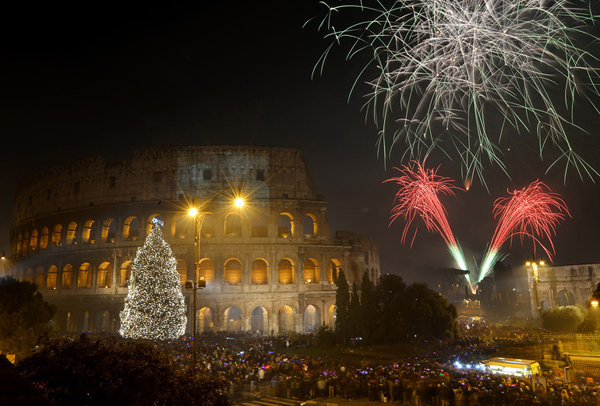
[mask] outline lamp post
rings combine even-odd
[[[200,278],[197,282],[193,281],[186,281],[185,288],[193,290],[193,331],[192,354],[192,362],[193,374],[195,378],[196,372],[196,360],[197,356],[196,347],[196,298],[196,290],[206,287],[206,282],[204,278]]]
[[[536,304],[538,313],[540,320],[540,326],[543,327],[542,311],[540,298],[539,287],[539,273],[538,266],[542,266],[546,264],[543,260],[538,260],[534,259],[534,260],[526,262],[527,267],[531,265],[534,282],[534,289],[536,300]]]
[[[188,280],[185,284],[185,288],[193,291],[193,311],[192,326],[193,332],[192,336],[193,340],[192,345],[192,365],[194,378],[196,375],[197,356],[196,345],[196,326],[197,290],[202,289],[206,287],[206,281],[203,277],[199,277],[199,264],[200,239],[202,223],[205,213],[202,213],[198,210],[196,198],[194,198],[191,207],[188,212],[189,215],[194,218],[194,280]],[[238,195],[233,201],[234,206],[237,208],[243,207],[245,202],[243,198]],[[208,200],[204,205],[209,206],[215,199],[231,189],[225,189]],[[198,276],[199,280],[195,280]]]

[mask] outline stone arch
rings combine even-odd
[[[29,250],[29,242],[30,240],[29,233],[30,232],[26,231],[23,238],[22,245],[22,249],[24,254],[27,254]]]
[[[549,303],[545,301],[541,301],[540,305],[542,312],[543,312],[549,309],[550,308]]]
[[[333,258],[329,261],[328,268],[328,283],[331,284],[336,284],[337,282],[337,278],[341,269],[341,263],[338,259],[334,258]]]
[[[333,304],[329,306],[328,313],[328,320],[329,326],[332,331],[335,330],[335,324],[337,316],[336,312],[337,308],[335,304]]]
[[[72,287],[73,275],[73,268],[71,264],[66,264],[63,268],[61,275],[61,288],[66,289],[71,289]]]
[[[70,312],[67,312],[66,319],[66,331],[69,332],[73,332],[74,330],[74,321],[72,317]]]
[[[111,323],[110,312],[107,310],[101,310],[96,313],[96,318],[94,323],[96,332],[111,332]]]
[[[102,242],[109,243],[114,243],[116,236],[116,221],[112,218],[106,218],[102,224],[101,238]]]
[[[226,261],[224,268],[224,281],[226,285],[240,285],[242,282],[242,265],[240,261],[233,258]]]
[[[23,235],[20,233],[19,232],[17,239],[16,249],[16,253],[17,255],[21,254],[22,247],[23,243]]]
[[[310,258],[305,260],[304,265],[304,284],[314,284],[319,283],[319,269],[318,262],[314,259]]]
[[[38,231],[37,229],[33,229],[31,235],[29,245],[31,251],[35,251],[37,249],[38,239]]]
[[[48,227],[43,227],[41,232],[40,241],[40,249],[44,249],[48,247],[49,239],[49,231]]]
[[[77,287],[86,289],[91,288],[92,272],[92,267],[90,263],[86,262],[81,264],[78,271],[77,280]]]
[[[35,282],[38,286],[39,290],[40,289],[44,286],[44,269],[42,266],[38,266],[40,267],[37,267],[35,277]]]
[[[268,221],[267,214],[262,210],[257,210],[253,211],[250,211],[251,218],[249,220],[251,227],[250,233],[252,238],[261,238],[268,237]]]
[[[315,238],[318,234],[318,224],[317,217],[311,213],[307,213],[303,218],[303,234],[305,238]]]
[[[90,316],[88,311],[85,311],[84,315],[83,316],[83,324],[82,329],[87,332],[90,331]]]
[[[253,261],[251,271],[251,284],[256,285],[265,285],[269,283],[268,278],[268,266],[266,260],[262,259],[257,259]]]
[[[291,213],[285,212],[281,212],[278,217],[278,231],[277,235],[281,238],[290,238],[294,236],[294,217]]]
[[[130,216],[125,219],[123,226],[123,230],[122,235],[124,241],[136,241],[139,239],[140,223],[139,219],[135,216]]]
[[[48,273],[46,279],[46,288],[49,289],[56,289],[57,287],[58,272],[58,268],[54,265],[51,265],[48,270]]]
[[[225,236],[230,237],[242,237],[242,220],[240,214],[236,212],[231,212],[225,217],[224,230]]]
[[[200,234],[202,238],[213,238],[215,234],[215,216],[211,213],[203,213],[201,221],[200,230]]]
[[[177,259],[176,262],[177,264],[176,269],[180,276],[180,281],[181,285],[185,285],[185,284],[188,279],[188,270],[187,263],[185,260],[181,259]]]
[[[570,291],[565,289],[559,292],[559,306],[571,306],[576,304],[576,299],[574,294]]]
[[[112,284],[112,266],[110,262],[103,262],[98,266],[97,279],[97,288],[111,288]]]
[[[31,268],[27,268],[25,275],[25,281],[33,283],[34,281],[34,276],[33,269]]]
[[[278,264],[278,284],[293,284],[295,281],[294,263],[289,259],[285,258],[280,260]]]
[[[280,333],[291,332],[295,332],[295,327],[296,315],[294,310],[290,305],[285,305],[280,307],[278,313],[278,319],[279,331]]]
[[[96,223],[95,221],[90,219],[84,222],[82,232],[82,239],[83,243],[94,244],[96,240],[97,236],[96,235]]]
[[[266,309],[262,306],[258,306],[253,309],[251,315],[251,329],[252,333],[257,333],[257,332],[261,335],[267,335],[269,330],[268,319],[268,313]]]
[[[68,224],[66,234],[66,244],[69,245],[73,245],[77,243],[77,230],[78,224],[73,221]]]
[[[312,305],[308,305],[305,310],[303,316],[303,327],[304,333],[316,333],[320,327],[321,323],[320,311],[316,306]]]
[[[200,261],[198,269],[199,269],[199,275],[197,275],[197,279],[204,279],[207,284],[214,282],[215,275],[214,264],[211,259],[205,258]]]
[[[187,239],[189,236],[190,227],[191,223],[195,223],[195,218],[188,213],[184,213],[176,216],[174,218],[171,225],[171,234],[174,239]],[[192,238],[194,237],[193,233],[194,231],[192,228]]]
[[[133,261],[129,260],[123,262],[120,267],[119,274],[119,287],[127,287],[127,281],[130,279],[131,275],[131,266],[132,262]]]
[[[57,224],[53,227],[52,234],[52,238],[51,236],[53,246],[62,246],[62,232],[63,228],[62,224]]]
[[[197,328],[200,333],[207,333],[213,331],[214,325],[214,320],[213,311],[207,307],[203,307],[198,311]]]
[[[241,332],[243,328],[242,323],[242,318],[241,311],[236,307],[230,307],[225,310],[224,314],[225,320],[226,331],[231,332]]]

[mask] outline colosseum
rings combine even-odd
[[[176,258],[188,309],[188,332],[192,331],[192,321],[195,309],[198,332],[221,331],[251,331],[266,334],[285,332],[310,332],[324,324],[333,326],[335,314],[335,280],[342,268],[350,283],[360,280],[365,272],[376,282],[380,273],[378,249],[373,239],[350,232],[338,231],[333,235],[327,222],[325,197],[316,191],[310,173],[299,150],[277,147],[212,146],[208,147],[169,147],[134,151],[132,159],[114,163],[95,157],[48,169],[34,176],[19,186],[15,198],[13,223],[10,233],[9,275],[37,283],[45,299],[58,307],[52,328],[61,332],[118,332],[119,314],[124,307],[131,262],[152,226],[152,218],[164,221],[164,234]],[[206,280],[206,289],[185,290],[185,280]],[[232,205],[232,198],[244,197],[245,205],[238,209]],[[199,209],[195,218],[188,213],[191,207]],[[197,306],[193,308],[192,294],[197,294]]]

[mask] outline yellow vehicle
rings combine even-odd
[[[522,377],[529,377],[541,374],[540,364],[536,361],[512,358],[495,357],[481,362],[487,372]]]

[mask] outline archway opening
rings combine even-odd
[[[576,304],[575,296],[572,292],[567,290],[564,290],[560,292],[559,299],[559,306],[571,306]]]
[[[258,334],[263,335],[268,334],[268,315],[266,309],[262,307],[257,307],[253,309],[251,316],[251,331]]]
[[[239,309],[235,307],[231,307],[225,311],[226,331],[231,332],[242,332],[242,322],[241,313]]]
[[[303,320],[303,324],[304,333],[316,333],[320,326],[320,316],[318,311],[316,307],[312,305],[308,305],[304,312]]]
[[[268,284],[268,267],[266,262],[262,259],[258,259],[253,261],[252,265],[251,274],[251,283],[254,285],[264,285]]]
[[[341,269],[341,263],[339,260],[335,259],[331,259],[331,260],[328,265],[328,283],[331,284],[336,284],[337,282],[337,278]]]
[[[291,261],[287,259],[282,259],[278,265],[278,282],[281,284],[294,284],[294,272],[293,265]]]
[[[278,319],[279,331],[280,333],[291,332],[295,332],[295,315],[294,311],[290,305],[284,305],[279,309],[278,314]]]
[[[335,329],[336,315],[336,311],[337,309],[335,305],[331,305],[329,308],[328,312],[328,316],[329,326],[330,330],[334,331]]]
[[[201,333],[207,333],[213,331],[214,326],[214,322],[213,313],[211,309],[207,307],[203,307],[198,311],[197,330]]]

